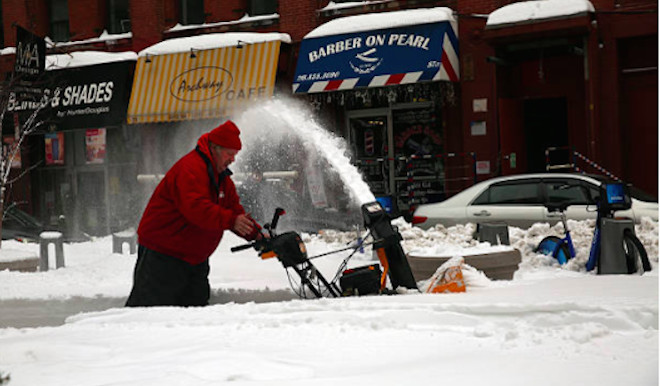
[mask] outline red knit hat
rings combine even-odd
[[[240,138],[240,132],[238,128],[231,120],[227,120],[227,121],[221,124],[210,132],[208,137],[209,141],[217,145],[227,148],[231,149],[240,150],[242,146]]]

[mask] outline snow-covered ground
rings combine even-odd
[[[457,294],[415,294],[315,300],[290,300],[288,276],[275,259],[261,261],[251,249],[233,254],[228,249],[243,242],[228,233],[211,260],[211,283],[216,303],[204,308],[171,308],[128,309],[120,307],[129,292],[135,255],[112,254],[111,238],[64,245],[66,268],[34,273],[0,271],[0,323],[26,303],[47,311],[50,303],[69,303],[71,310],[101,310],[71,315],[60,325],[32,328],[0,327],[0,373],[11,377],[9,385],[212,385],[225,383],[275,385],[349,385],[360,384],[401,385],[431,383],[474,385],[658,385],[658,223],[646,220],[635,229],[650,255],[654,271],[641,275],[596,275],[583,270],[587,257],[593,222],[569,222],[579,256],[563,268],[546,256],[536,255],[531,249],[546,235],[560,233],[561,228],[538,223],[528,230],[510,229],[511,245],[523,252],[523,260],[512,281],[488,281],[480,272],[466,269],[467,293]],[[472,240],[473,225],[422,230],[398,221],[405,251],[420,255],[456,255],[488,252],[498,248]],[[344,247],[355,236],[328,230],[321,235],[304,235],[310,256]],[[325,277],[332,277],[346,252],[313,260]],[[2,243],[2,250],[21,250],[38,254],[38,246],[11,241]],[[373,262],[369,249],[353,258],[351,267]],[[262,302],[269,293],[281,301]]]

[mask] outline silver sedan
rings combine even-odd
[[[558,213],[548,211],[544,204],[569,201],[570,205],[566,211],[567,218],[577,220],[596,219],[596,199],[599,194],[599,187],[605,181],[600,177],[579,174],[539,173],[499,177],[480,182],[442,202],[421,205],[414,211],[412,223],[425,229],[440,224],[447,226],[466,223],[503,222],[516,227],[527,228],[537,222],[548,222],[553,224],[560,220]],[[632,190],[632,209],[616,212],[617,216],[633,218],[638,224],[643,216],[658,221],[658,200]]]

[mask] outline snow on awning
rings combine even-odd
[[[125,61],[137,61],[137,54],[131,51],[125,52],[82,51],[74,51],[66,54],[47,55],[45,68],[48,70],[55,70],[78,67],[82,67],[100,64],[111,63]]]
[[[595,11],[592,3],[588,0],[535,0],[509,4],[492,12],[489,16],[486,24],[486,28],[497,28],[515,24],[536,22],[551,19],[578,16],[586,14]]]
[[[240,108],[260,98],[269,97],[273,94],[281,42],[290,43],[290,35],[278,33],[219,33],[166,40],[140,51],[128,111],[128,123],[161,122],[228,117]]]
[[[309,93],[342,90],[365,87],[375,87],[440,80],[459,81],[457,22],[451,9],[443,7],[425,9],[419,9],[351,16],[332,20],[318,27],[305,36],[301,45],[293,86],[294,93]]]

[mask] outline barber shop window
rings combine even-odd
[[[180,22],[184,25],[198,24],[202,24],[205,22],[204,7],[204,0],[180,0],[181,8],[180,12],[181,18]]]
[[[129,32],[131,31],[131,25],[128,0],[108,0],[108,33],[113,34],[117,34]]]
[[[248,14],[251,16],[263,15],[267,15],[274,14],[278,12],[278,4],[277,0],[250,0],[248,7]]]
[[[49,4],[50,6],[50,31],[49,35],[52,40],[56,42],[60,42],[69,41],[70,37],[69,26],[69,19],[68,4],[67,0],[51,0]]]

